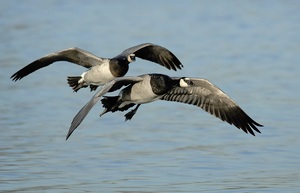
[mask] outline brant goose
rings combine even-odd
[[[100,116],[108,112],[124,111],[133,106],[137,105],[135,108],[125,115],[126,120],[130,120],[134,115],[141,104],[152,102],[156,100],[161,100],[172,101],[194,105],[199,107],[218,118],[231,124],[242,130],[255,136],[254,131],[260,133],[257,127],[261,127],[264,126],[256,122],[251,118],[230,98],[221,90],[206,79],[181,77],[183,78],[171,77],[161,74],[147,74],[136,77],[123,77],[114,79],[103,86],[81,110],[77,114],[74,118],[69,129],[66,139],[68,139],[72,133],[80,124],[91,109],[100,99],[104,95],[108,92],[112,92],[117,90],[124,86],[127,86],[121,90],[119,96],[104,96],[101,101],[105,109]]]
[[[11,80],[15,81],[19,80],[33,72],[39,69],[47,66],[55,62],[62,61],[67,61],[89,69],[80,76],[71,76],[67,78],[69,84],[76,93],[80,88],[90,86],[91,91],[96,89],[99,85],[103,85],[115,78],[124,76],[127,72],[129,68],[129,63],[135,61],[135,57],[137,57],[160,64],[168,69],[176,70],[182,68],[183,66],[177,57],[169,50],[161,46],[149,43],[145,43],[126,49],[120,54],[112,58],[103,58],[96,56],[91,53],[76,47],[63,50],[50,54],[36,60],[18,71],[11,76]]]

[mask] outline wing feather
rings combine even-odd
[[[127,49],[123,51],[121,55],[126,56],[130,54],[135,54],[136,57],[156,63],[157,63],[167,68],[167,69],[171,69],[177,71],[175,70],[180,69],[184,66],[182,64],[176,56],[169,50],[168,49],[161,46],[149,43],[145,43]]]
[[[38,59],[24,67],[12,75],[11,78],[14,82],[21,79],[35,71],[42,68],[46,67],[55,62],[61,61],[65,61],[73,63],[82,66],[86,68],[89,68],[93,66],[98,65],[102,63],[103,59],[94,55],[91,53],[86,51],[79,48],[73,47],[74,48],[70,48],[53,53],[47,55]]]
[[[114,89],[120,88],[129,84],[132,83],[132,84],[137,82],[142,81],[142,77],[119,77],[121,78],[117,78],[105,84],[90,100],[87,104],[82,107],[80,111],[76,114],[72,121],[71,125],[67,134],[66,139],[67,140],[74,131],[81,123],[95,104],[99,101],[100,98],[108,92],[112,92],[116,90]]]
[[[197,106],[216,117],[233,125],[247,133],[255,135],[253,130],[259,133],[261,132],[256,128],[262,126],[251,118],[231,99],[222,91],[217,87],[211,83],[207,80],[203,79],[191,79],[194,84],[193,86],[185,87],[175,87],[163,96],[161,100],[171,101],[189,104]]]

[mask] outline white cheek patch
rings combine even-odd
[[[127,57],[128,62],[134,62],[135,60],[135,54],[129,54]]]
[[[184,80],[186,79],[180,79],[179,84],[180,87],[189,87],[190,85]]]

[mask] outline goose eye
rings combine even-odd
[[[190,85],[194,85],[194,84],[190,78],[186,78],[184,79],[187,84]]]

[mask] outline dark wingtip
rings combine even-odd
[[[177,68],[181,70],[183,68],[184,68],[183,64],[179,63],[177,66]],[[175,70],[176,72],[176,69]]]
[[[251,125],[253,130],[254,129],[256,132],[261,133],[261,131],[256,127],[263,127],[263,125],[258,123],[253,120],[252,119]]]
[[[75,130],[79,125],[78,120],[77,122],[77,117],[79,113],[79,111],[76,116],[75,116],[73,120],[66,136],[66,140],[68,140],[68,139]]]
[[[23,78],[23,77],[18,75],[18,72],[15,73],[9,78],[13,80],[11,81],[15,81],[15,82]]]
[[[246,133],[248,134],[248,133],[252,135],[252,136],[256,136],[254,132],[261,133],[259,129],[256,127],[262,127],[264,126],[260,124],[255,121],[241,109],[238,107],[234,109],[234,111],[239,113],[238,117],[229,117],[230,119],[225,121],[229,122],[228,123],[232,124],[238,128],[242,130]]]
[[[184,67],[180,60],[172,53],[171,52],[173,59],[172,57],[171,64],[169,64],[171,68],[175,71],[177,71],[177,69],[181,69],[180,70]]]
[[[250,123],[249,123],[247,128],[245,132],[248,133],[246,131],[248,131],[251,135],[256,136],[254,132],[255,130],[257,133],[261,133],[261,131],[256,127],[263,127],[263,125],[259,124],[256,122],[252,120]]]
[[[68,139],[71,135],[76,129],[79,125],[79,124],[82,122],[77,120],[78,118],[78,113],[74,118],[72,122],[68,132],[66,136],[66,140],[68,140]],[[82,120],[82,117],[79,117],[79,120],[81,118]]]
[[[164,66],[167,68],[167,69],[177,71],[179,69],[180,70],[184,67],[182,63],[177,59],[177,62],[170,61],[172,62],[168,63],[169,64]]]
[[[67,141],[70,136],[71,136],[72,132],[68,132],[67,137],[66,135],[66,139]]]
[[[33,72],[37,70],[36,68],[35,70],[37,63],[38,65],[39,60],[37,60],[33,62],[22,68],[16,72],[10,77],[13,81],[17,81],[23,78]],[[40,68],[39,66],[38,70]]]

